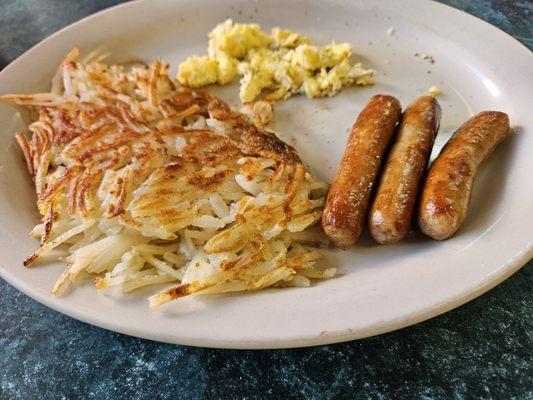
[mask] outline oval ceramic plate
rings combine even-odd
[[[97,47],[111,52],[110,63],[137,56],[149,61],[161,56],[175,68],[188,55],[205,53],[208,31],[228,16],[240,22],[258,21],[266,30],[274,26],[288,27],[311,37],[319,44],[346,41],[354,45],[354,58],[377,70],[375,87],[350,89],[333,98],[310,100],[300,95],[276,106],[274,130],[286,141],[293,141],[302,158],[319,177],[331,181],[341,157],[350,125],[372,94],[384,92],[398,97],[405,108],[409,101],[436,85],[442,90],[443,117],[435,151],[439,150],[455,128],[472,114],[485,109],[505,110],[510,116],[514,131],[481,169],[467,221],[455,237],[443,242],[431,241],[415,233],[398,245],[378,246],[366,237],[350,251],[330,251],[328,259],[341,270],[339,276],[306,289],[269,290],[256,293],[183,299],[154,310],[148,308],[147,297],[154,289],[126,296],[97,292],[88,284],[63,297],[50,296],[50,289],[63,268],[61,262],[24,269],[21,262],[39,244],[27,234],[37,221],[32,187],[12,135],[24,126],[13,108],[0,104],[0,276],[36,300],[77,319],[115,331],[161,341],[191,345],[238,348],[269,348],[307,346],[355,339],[397,329],[437,315],[480,295],[516,271],[532,257],[533,227],[533,140],[531,104],[533,59],[529,51],[507,35],[487,23],[436,2],[417,0],[397,2],[275,0],[271,1],[159,0],[132,2],[98,13],[62,30],[28,51],[0,73],[0,93],[28,93],[47,90],[55,68],[75,44],[86,54]],[[236,86],[215,91],[233,104],[238,106]],[[392,36],[386,33],[391,26],[396,30]]]

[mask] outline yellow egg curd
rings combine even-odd
[[[177,79],[183,85],[191,87],[200,87],[212,84],[224,85],[233,81],[240,75],[240,98],[244,104],[260,98],[271,100],[285,99],[297,93],[305,93],[309,98],[332,96],[336,94],[344,87],[352,85],[371,85],[374,71],[363,67],[360,63],[352,64],[349,59],[353,49],[349,43],[334,43],[324,46],[315,46],[310,39],[287,29],[273,28],[270,35],[263,32],[258,24],[240,24],[227,20],[215,27],[209,35],[208,55],[190,57],[180,64]]]

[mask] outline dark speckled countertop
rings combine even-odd
[[[130,337],[97,328],[64,316],[37,303],[0,279],[0,399],[153,399],[157,398],[198,399],[254,399],[258,398],[291,399],[328,399],[347,398],[370,399],[533,399],[533,268],[531,263],[490,292],[459,308],[426,322],[388,334],[348,343],[295,350],[251,351],[218,350],[169,345]],[[64,26],[94,12],[120,2],[115,0],[0,0],[0,68],[4,67],[28,48]],[[533,2],[529,0],[445,0],[444,2],[486,20],[511,34],[531,49],[533,45]]]

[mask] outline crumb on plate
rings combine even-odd
[[[435,86],[431,86],[428,91],[428,94],[434,97],[435,97],[441,94],[442,92],[439,88]]]

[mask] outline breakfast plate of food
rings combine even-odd
[[[533,190],[528,173],[533,167],[531,53],[505,33],[471,16],[441,4],[423,0],[371,3],[360,1],[200,1],[140,0],[110,8],[65,28],[29,50],[0,73],[1,152],[0,157],[0,276],[32,298],[74,318],[122,333],[171,343],[228,348],[272,348],[316,345],[356,339],[390,331],[428,319],[471,300],[510,276],[533,257]]]

